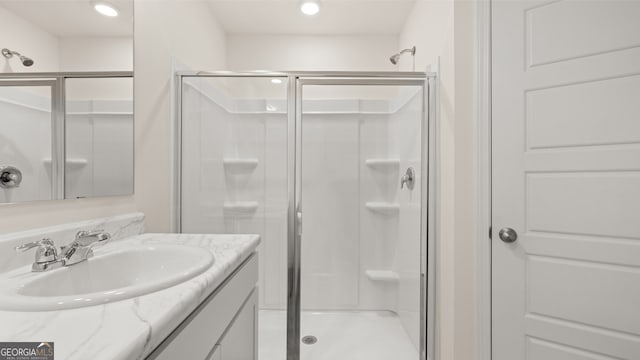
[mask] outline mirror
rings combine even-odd
[[[0,203],[123,195],[133,193],[133,0],[122,0],[105,2],[85,0],[0,0]]]
[[[84,78],[66,79],[66,103],[65,192],[65,198],[76,198],[96,196],[107,196],[133,193],[133,120],[132,115],[133,79],[129,77],[117,78]]]

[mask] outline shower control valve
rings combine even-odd
[[[14,188],[19,187],[22,180],[22,174],[20,170],[15,167],[11,166],[0,166],[0,187],[9,189],[10,188]]]
[[[407,168],[406,172],[401,178],[400,185],[401,183],[401,189],[403,189],[405,184],[406,184],[408,189],[413,191],[415,179],[415,171],[412,167],[408,167],[410,168]]]

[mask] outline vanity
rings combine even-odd
[[[248,360],[257,358],[258,255],[256,251],[259,241],[258,235],[211,235],[143,233],[143,214],[128,214],[123,216],[65,225],[0,236],[0,337],[2,341],[25,342],[54,342],[55,359],[157,359]],[[72,245],[81,235],[78,231],[101,231],[83,235],[109,234],[108,243],[93,247],[93,241],[82,242],[93,255],[69,265],[61,264],[44,271],[34,261],[34,254],[30,251],[15,253],[14,247],[39,241],[45,237],[58,248]],[[62,251],[55,258],[62,259]]]

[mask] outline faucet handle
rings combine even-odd
[[[72,265],[84,261],[93,256],[93,252],[92,248],[100,243],[104,243],[111,238],[110,234],[101,230],[92,230],[88,231],[84,230],[85,231],[79,231],[76,235],[76,239],[71,244],[61,247],[62,257],[64,259],[65,265]]]
[[[36,252],[36,263],[52,262],[58,260],[58,255],[57,250],[53,241],[49,238],[45,238],[41,240],[20,245],[15,247],[15,252],[24,252],[29,250],[33,248],[38,248]]]
[[[69,246],[73,247],[82,246],[82,247],[89,246],[93,246],[97,244],[107,242],[111,237],[111,235],[103,230],[85,230],[77,232],[75,241]]]
[[[15,249],[16,252],[24,252],[36,247],[47,246],[53,246],[55,245],[53,241],[51,239],[47,238],[43,238],[42,240],[31,242],[16,246]]]
[[[97,229],[95,230],[82,230],[77,232],[76,235],[76,239],[78,239],[88,237],[93,237],[98,236],[102,234],[107,234],[105,235],[109,236],[109,234],[104,232],[105,231],[101,229]]]

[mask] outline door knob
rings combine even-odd
[[[517,233],[514,229],[506,227],[506,228],[501,229],[499,232],[499,237],[503,242],[508,243],[512,243],[516,241],[518,237]]]

